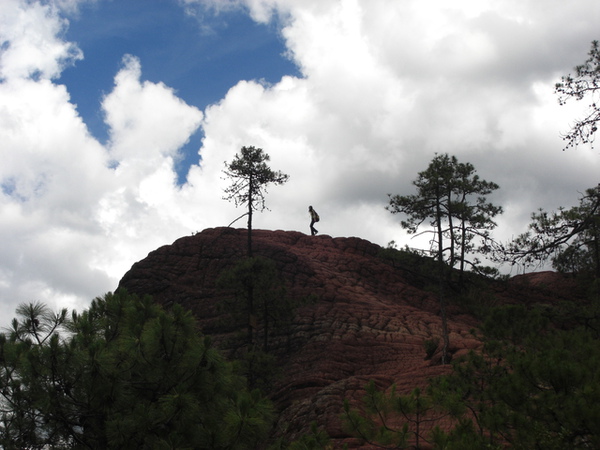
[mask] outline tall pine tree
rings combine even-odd
[[[488,231],[496,226],[492,218],[503,211],[485,200],[485,196],[498,188],[496,184],[479,179],[471,163],[459,163],[456,157],[445,154],[435,156],[425,171],[419,173],[417,178],[413,183],[417,189],[416,194],[402,196],[389,194],[389,204],[386,208],[393,214],[403,214],[407,217],[400,224],[411,234],[417,233],[424,223],[430,226],[422,232],[434,234],[432,253],[438,262],[439,297],[443,339],[442,356],[442,363],[448,362],[447,351],[449,345],[446,313],[445,284],[449,275],[448,266],[453,268],[459,261],[461,282],[466,262],[470,263],[472,267],[477,268],[477,260],[472,262],[466,259],[466,253],[475,250],[482,252],[487,251],[490,238]],[[472,239],[477,236],[481,239],[481,245],[477,247],[473,246]]]

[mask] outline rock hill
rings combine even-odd
[[[270,394],[279,409],[278,430],[290,438],[307,431],[311,422],[315,421],[333,437],[336,448],[344,442],[355,449],[359,445],[344,433],[340,419],[343,399],[357,400],[362,397],[366,383],[372,379],[383,389],[395,382],[400,392],[406,393],[418,386],[425,386],[428,379],[449,370],[449,366],[439,365],[439,354],[427,359],[424,342],[442,336],[437,297],[426,289],[427,280],[419,279],[409,267],[397,267],[381,255],[383,248],[359,238],[333,238],[325,235],[312,237],[299,232],[253,230],[254,254],[274,259],[291,299],[315,299],[300,307],[288,329],[279,332],[274,349],[283,373]],[[222,310],[218,307],[226,292],[215,285],[218,277],[246,254],[246,229],[216,228],[177,240],[152,252],[128,271],[119,284],[132,293],[149,294],[167,307],[176,301],[194,312],[205,334],[211,335],[216,343],[227,351],[227,339],[234,331],[222,323]],[[451,353],[455,356],[481,345],[470,333],[478,324],[477,319],[451,306],[448,311]],[[519,286],[543,282],[547,287],[554,278],[537,275],[529,278],[521,277],[502,292],[498,292],[495,301],[521,301]],[[550,292],[539,291],[538,300],[557,293],[553,288]]]

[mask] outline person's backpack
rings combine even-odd
[[[320,218],[317,212],[315,210],[315,222],[319,222],[320,220]]]

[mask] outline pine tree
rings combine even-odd
[[[401,221],[401,226],[411,234],[430,233],[434,235],[435,248],[432,252],[436,259],[443,261],[451,267],[458,267],[461,275],[467,266],[479,271],[478,260],[468,260],[467,255],[474,253],[488,253],[492,240],[489,231],[496,227],[494,217],[502,213],[502,208],[487,201],[485,196],[500,188],[497,184],[480,179],[471,163],[459,163],[456,157],[445,154],[435,156],[425,171],[419,173],[417,178],[413,183],[417,189],[417,193],[412,195],[389,195],[389,204],[386,209],[393,214],[404,214],[407,218]],[[418,231],[427,223],[430,227],[422,231]],[[474,244],[475,238],[479,238],[479,245]]]
[[[529,231],[522,234],[504,247],[498,258],[513,264],[522,263],[528,265],[534,265],[541,264],[550,259],[556,269],[565,272],[583,273],[588,272],[592,274],[595,279],[600,279],[600,184],[596,187],[586,190],[585,194],[581,197],[579,205],[568,209],[560,208],[555,212],[549,213],[542,210],[532,214],[532,222],[529,226]]]
[[[454,404],[454,415],[460,423],[455,433],[443,437],[448,442],[469,440],[480,443],[481,447],[492,446],[503,447],[507,444],[516,449],[542,448],[546,449],[597,448],[600,444],[600,434],[596,425],[600,412],[599,366],[600,362],[599,329],[578,323],[584,306],[578,304],[575,315],[569,315],[561,308],[530,309],[517,305],[497,308],[489,316],[482,327],[484,342],[483,352],[472,352],[465,360],[454,362],[454,373],[434,381],[431,390],[435,399],[453,399],[446,404]],[[564,322],[570,323],[570,328],[558,328]],[[469,421],[476,426],[461,426]]]
[[[191,314],[176,304],[168,313],[148,297],[142,298],[118,292],[94,300],[88,309],[67,319],[65,312],[52,316],[45,307],[37,305],[21,307],[10,334],[0,334],[0,390],[2,397],[2,413],[0,425],[0,443],[5,449],[20,448],[196,448],[202,449],[253,448],[269,431],[273,410],[269,402],[257,393],[245,390],[245,380],[211,347],[209,339],[201,335]]]
[[[422,393],[420,388],[416,388],[406,395],[399,395],[394,384],[387,391],[379,390],[372,379],[365,387],[366,393],[359,407],[353,409],[347,400],[344,401],[342,418],[345,428],[351,435],[359,438],[364,442],[381,448],[388,449],[412,448],[419,449],[430,443],[430,436],[424,432],[425,424],[438,420],[442,417],[448,415],[439,406],[433,403],[431,397]]]
[[[586,116],[576,121],[569,131],[563,138],[566,142],[565,149],[576,146],[580,144],[593,144],[597,127],[598,121],[600,121],[600,106],[594,100],[598,91],[600,91],[600,42],[596,41],[592,41],[590,50],[588,54],[588,59],[582,64],[575,67],[575,75],[562,76],[561,82],[555,84],[555,91],[559,96],[559,102],[562,106],[571,98],[578,100],[591,97],[591,102]]]
[[[269,155],[264,153],[262,149],[251,146],[241,148],[240,153],[236,155],[231,163],[225,163],[225,175],[232,180],[232,184],[225,190],[226,195],[223,199],[233,200],[236,206],[247,205],[248,212],[240,217],[248,216],[247,226],[248,230],[248,245],[247,256],[252,258],[252,217],[254,211],[263,211],[266,207],[265,201],[266,187],[270,184],[280,185],[286,183],[290,176],[279,171],[275,172],[268,167],[267,163],[270,159]]]
[[[274,261],[264,257],[256,256],[251,258],[245,258],[236,263],[232,268],[223,272],[217,281],[217,285],[231,294],[222,304],[223,308],[229,315],[234,326],[247,328],[244,347],[245,355],[236,354],[236,359],[241,359],[246,363],[248,380],[250,387],[261,386],[270,382],[276,374],[275,360],[271,353],[274,333],[289,328],[296,308],[300,303],[288,297]],[[253,301],[251,306],[247,300],[249,291],[253,292]]]
[[[442,364],[448,363],[447,351],[449,344],[446,313],[445,284],[448,277],[447,263],[451,268],[459,261],[461,282],[465,265],[468,261],[475,269],[477,264],[466,259],[466,253],[475,250],[488,252],[490,239],[488,231],[497,225],[492,220],[494,216],[502,212],[502,209],[487,202],[484,196],[498,188],[497,184],[480,180],[471,164],[459,163],[456,157],[444,154],[435,156],[425,171],[419,173],[417,178],[413,183],[417,189],[417,194],[402,196],[389,194],[389,204],[386,209],[393,214],[405,214],[407,219],[401,221],[401,225],[411,234],[415,234],[423,224],[429,221],[430,228],[422,232],[434,234],[432,241],[436,247],[432,252],[438,263],[438,272],[440,313],[442,321]],[[482,238],[482,244],[476,248],[471,243],[475,236]],[[471,202],[473,197],[477,197],[475,203]]]

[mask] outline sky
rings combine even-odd
[[[575,206],[582,192],[600,182],[600,151],[587,145],[564,151],[561,137],[592,102],[590,98],[560,106],[553,85],[585,60],[592,40],[600,39],[600,2],[593,0],[263,0],[0,0],[0,327],[9,321],[19,303],[40,301],[55,309],[64,307],[83,310],[92,299],[114,289],[127,270],[154,249],[208,228],[226,226],[244,212],[222,198],[229,182],[221,172],[242,146],[256,145],[271,156],[270,166],[291,176],[286,185],[269,187],[266,199],[269,210],[254,216],[253,228],[309,232],[308,204],[320,213],[319,232],[334,237],[360,237],[385,247],[392,239],[399,246],[427,248],[426,238],[414,239],[398,224],[402,218],[385,210],[389,194],[414,194],[412,182],[436,154],[447,153],[474,165],[480,177],[501,187],[487,199],[505,209],[492,235],[503,242],[525,231],[534,210]]]

